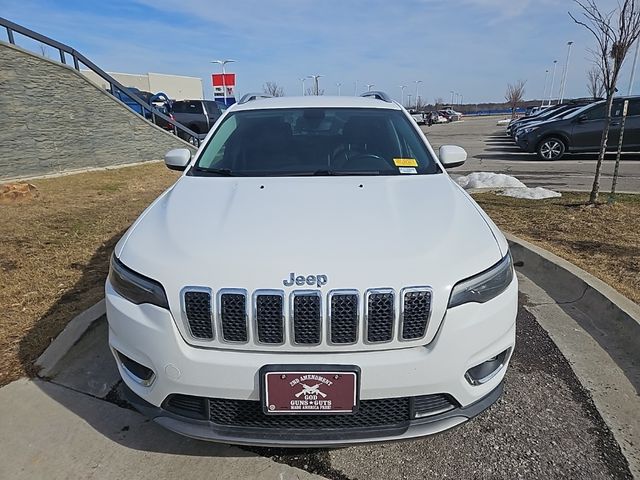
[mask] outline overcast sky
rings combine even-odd
[[[260,91],[264,82],[272,81],[282,85],[287,95],[301,94],[301,77],[322,73],[321,86],[329,94],[336,94],[336,83],[342,82],[342,94],[353,94],[356,80],[361,92],[367,82],[399,99],[401,85],[408,85],[407,92],[415,95],[415,80],[422,80],[420,95],[431,103],[435,97],[451,99],[451,90],[462,93],[466,102],[502,101],[507,83],[520,79],[527,80],[527,98],[541,98],[546,68],[551,70],[553,60],[558,59],[557,90],[566,56],[566,42],[575,41],[568,78],[567,96],[586,96],[586,71],[591,67],[588,49],[594,41],[583,28],[574,24],[566,12],[578,10],[571,0],[310,0],[237,0],[224,2],[215,0],[0,0],[0,15],[72,46],[106,70],[131,73],[156,72],[203,77],[207,95],[211,95],[209,74],[219,68],[208,63],[213,59],[230,58],[238,61],[229,69],[237,73],[239,92]],[[628,82],[628,65],[620,84],[626,93]],[[615,0],[598,0],[605,6],[615,6]]]

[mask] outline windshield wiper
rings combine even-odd
[[[196,173],[203,173],[209,175],[215,175],[231,177],[236,176],[231,169],[225,168],[205,168],[197,166],[192,170]]]
[[[338,171],[336,170],[320,169],[306,175],[321,176],[367,176],[380,175],[380,171]]]

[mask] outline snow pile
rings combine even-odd
[[[477,189],[483,189],[500,190],[499,195],[524,199],[537,200],[561,197],[561,193],[539,187],[534,188],[530,188],[516,178],[508,175],[484,172],[475,172],[465,176],[458,177],[456,181],[460,186],[466,190]]]
[[[489,189],[512,188],[522,188],[526,186],[516,178],[508,175],[483,172],[475,172],[465,176],[461,176],[456,180],[459,185],[466,190],[471,189]]]
[[[562,194],[554,191],[539,187],[533,188],[526,187],[522,188],[507,188],[502,191],[499,195],[517,198],[533,200],[539,200],[551,198],[557,198],[562,196]]]

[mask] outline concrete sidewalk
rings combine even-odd
[[[154,480],[184,478],[195,479],[233,479],[298,480],[323,478],[306,472],[230,446],[193,440],[168,432],[135,412],[52,383],[39,380],[22,379],[0,389],[0,429],[2,436],[0,443],[0,478],[16,480],[59,479],[109,479]]]

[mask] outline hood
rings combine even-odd
[[[172,310],[179,307],[179,291],[186,286],[206,286],[216,290],[221,288],[266,289],[285,289],[282,282],[291,275],[327,275],[323,293],[335,289],[401,288],[411,286],[433,286],[435,300],[445,309],[451,287],[458,281],[483,271],[499,261],[502,255],[495,237],[474,203],[444,174],[386,177],[328,177],[238,178],[184,176],[146,211],[117,246],[116,254],[128,267],[164,284]]]

